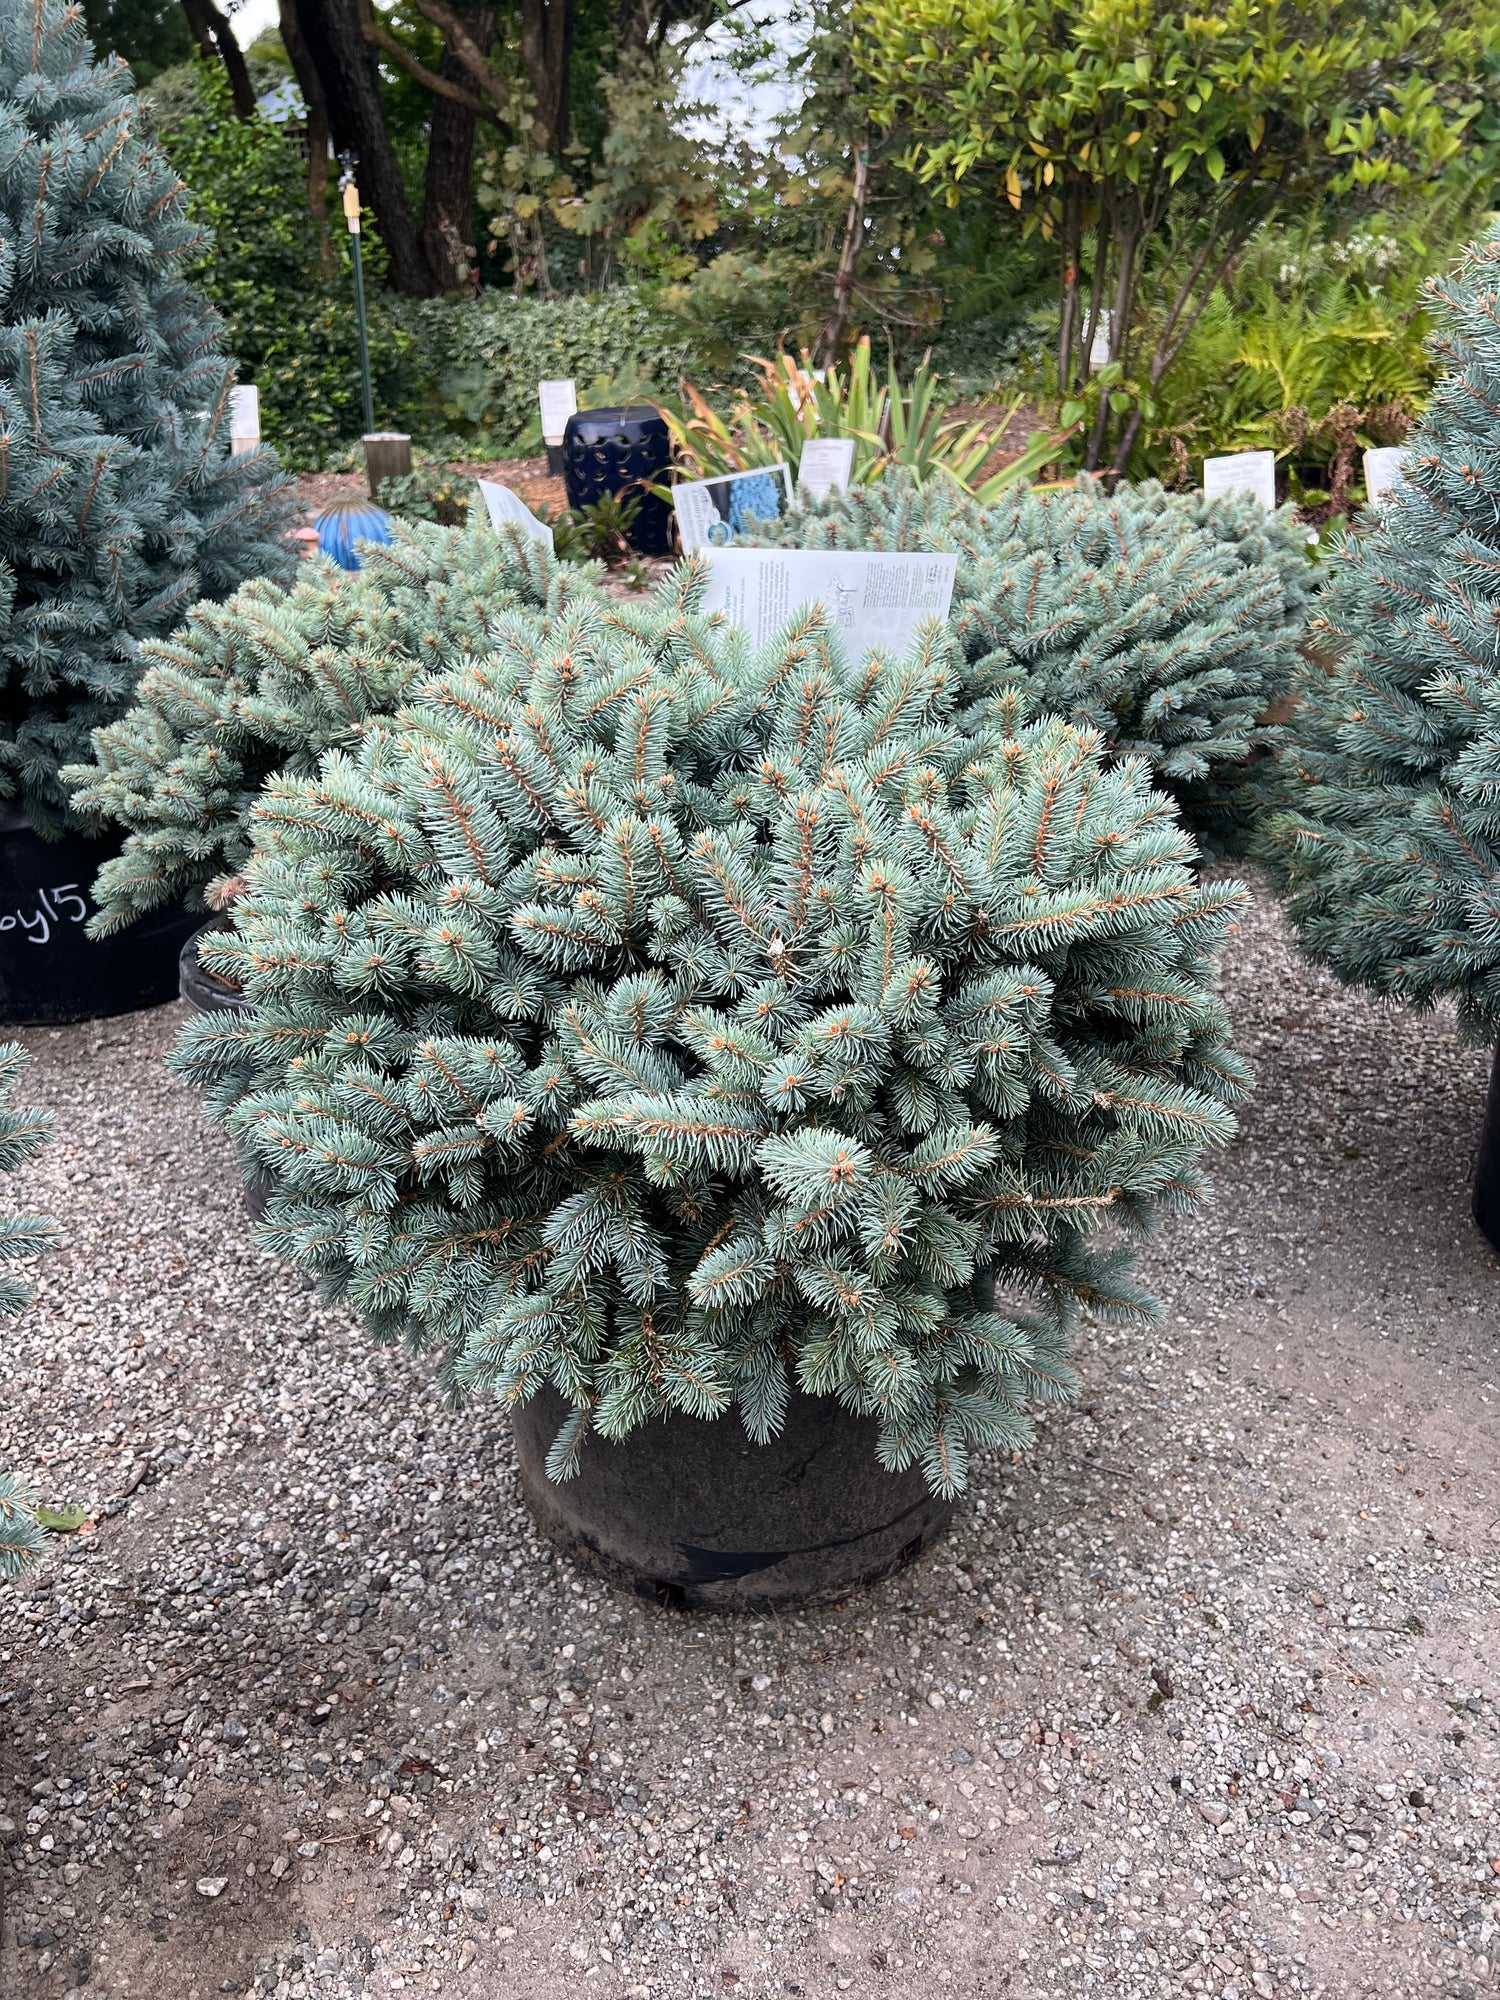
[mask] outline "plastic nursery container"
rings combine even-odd
[[[569,507],[578,509],[595,504],[607,496],[637,489],[645,481],[664,482],[671,462],[670,434],[665,418],[649,405],[576,411],[567,421],[563,446],[563,474]],[[629,535],[630,544],[643,556],[666,556],[672,549],[673,510],[668,501],[641,491],[641,503]]]
[[[577,1475],[559,1484],[548,1479],[544,1462],[570,1407],[549,1387],[516,1412],[513,1421],[522,1493],[540,1526],[579,1561],[641,1595],[682,1608],[758,1609],[826,1598],[904,1567],[941,1535],[952,1516],[952,1503],[931,1495],[920,1469],[889,1473],[876,1460],[877,1422],[849,1414],[834,1398],[792,1393],[782,1434],[762,1446],[749,1441],[737,1413],[710,1422],[679,1414],[648,1423],[617,1444],[591,1435],[583,1445]]]
[[[100,942],[89,938],[84,927],[95,910],[90,888],[103,862],[119,852],[123,836],[93,842],[71,833],[56,842],[40,839],[19,807],[0,807],[0,1025],[59,1024],[114,1016],[170,1002],[177,990],[177,960],[182,941],[200,920],[176,906],[139,919],[127,930]]]
[[[179,991],[181,999],[190,1010],[200,1014],[221,1012],[239,1014],[253,1012],[253,1005],[240,990],[228,986],[208,973],[198,959],[199,940],[220,926],[215,924],[199,925],[182,945],[179,960]],[[274,1179],[254,1161],[241,1154],[240,1159],[245,1205],[252,1218],[258,1221],[264,1216],[270,1195],[274,1190]]]
[[[1481,1132],[1472,1188],[1472,1212],[1475,1223],[1490,1244],[1500,1252],[1500,1045],[1494,1055],[1485,1117]]]

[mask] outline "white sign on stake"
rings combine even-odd
[[[1089,368],[1092,373],[1108,365],[1110,358],[1110,344],[1112,317],[1110,309],[1101,307],[1096,325],[1089,355]]]
[[[554,380],[543,380],[538,383],[538,395],[542,433],[546,444],[556,447],[563,443],[567,420],[578,410],[574,378]]]
[[[1205,497],[1211,499],[1222,495],[1245,491],[1254,494],[1268,512],[1275,512],[1275,452],[1265,450],[1204,459],[1203,490]]]
[[[241,385],[230,388],[231,421],[231,452],[235,454],[252,448],[261,441],[258,388],[253,385]]]
[[[821,499],[831,492],[847,490],[852,472],[856,440],[850,438],[810,439],[803,447],[799,463],[798,484],[811,498]]]
[[[1364,476],[1368,504],[1375,507],[1391,491],[1401,470],[1401,461],[1405,455],[1403,447],[1368,448],[1363,454]]]
[[[715,479],[680,483],[672,489],[680,540],[684,553],[731,545],[750,524],[778,519],[790,509],[793,499],[789,468],[784,461],[729,474]]]
[[[532,538],[546,544],[550,551],[554,546],[553,530],[529,510],[517,494],[510,487],[480,478],[476,483],[484,500],[491,524],[497,531],[506,522],[517,524]]]
[[[905,654],[921,624],[947,618],[958,560],[955,554],[908,554],[813,550],[709,548],[703,552],[710,572],[702,609],[725,612],[731,622],[745,628],[756,648],[770,641],[801,606],[817,602],[827,611],[852,659],[875,647],[897,658]]]

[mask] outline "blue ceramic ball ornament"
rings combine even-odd
[[[335,501],[317,518],[318,550],[346,570],[355,571],[361,567],[354,545],[359,541],[385,543],[391,542],[391,517],[381,508],[369,500],[350,498]]]

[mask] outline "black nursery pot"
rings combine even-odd
[[[1495,1249],[1500,1252],[1500,1045],[1497,1045],[1493,1061],[1485,1118],[1482,1127],[1472,1189],[1472,1214],[1477,1227]]]
[[[670,436],[665,417],[648,405],[577,412],[567,420],[563,446],[563,474],[569,507],[579,509],[648,481],[663,481],[671,462]],[[663,556],[670,554],[673,510],[666,501],[644,491],[628,539],[640,555]]]
[[[618,1444],[589,1436],[575,1477],[559,1484],[547,1479],[545,1458],[569,1411],[562,1397],[548,1388],[516,1412],[513,1419],[522,1491],[540,1526],[580,1562],[642,1595],[682,1608],[756,1609],[813,1601],[877,1579],[910,1563],[945,1530],[954,1508],[930,1493],[919,1469],[892,1475],[876,1460],[877,1423],[849,1415],[834,1399],[793,1393],[782,1434],[765,1445],[750,1443],[736,1414],[712,1422],[679,1415],[645,1425]]]
[[[199,962],[198,942],[220,926],[209,924],[199,926],[182,945],[179,958],[179,994],[185,1005],[197,1014],[221,1012],[239,1014],[253,1011],[253,1003],[239,990],[225,985],[210,975]],[[254,1220],[262,1219],[275,1184],[271,1175],[241,1152],[240,1159],[246,1208]]]
[[[58,1024],[109,1017],[167,1003],[177,991],[177,957],[183,940],[197,920],[180,907],[153,913],[117,935],[98,942],[88,937],[84,926],[96,909],[89,890],[103,862],[118,853],[124,836],[94,842],[72,834],[52,843],[40,839],[19,807],[0,808],[0,1025]]]

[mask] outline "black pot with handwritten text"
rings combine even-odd
[[[203,920],[178,907],[151,914],[117,936],[99,942],[88,937],[85,924],[95,909],[88,891],[104,860],[119,851],[120,839],[92,841],[70,834],[57,841],[41,840],[19,808],[0,808],[0,1025],[56,1024],[113,1016],[165,1003],[178,995],[178,954],[183,941]]]

